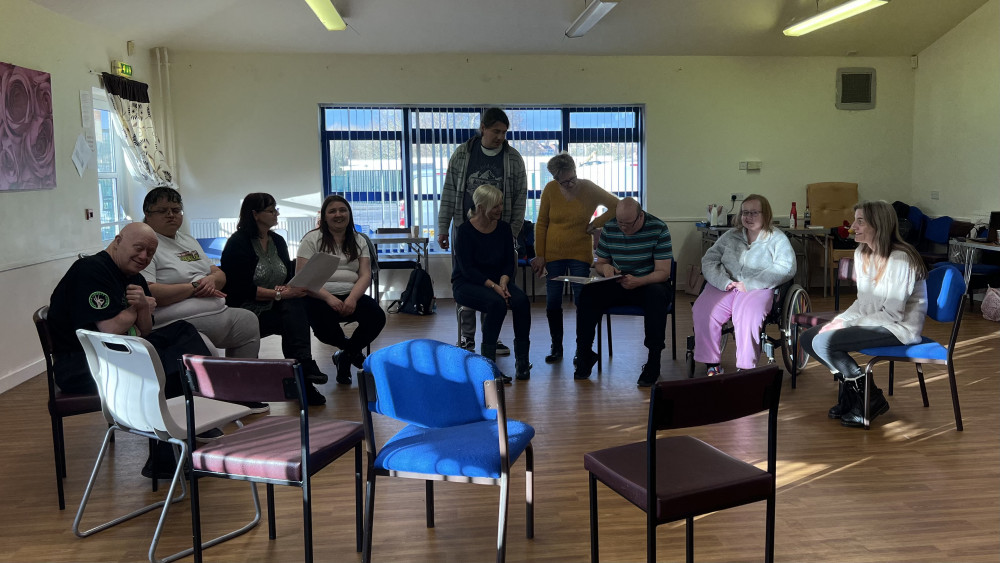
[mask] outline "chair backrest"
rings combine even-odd
[[[856,281],[856,273],[854,265],[854,258],[841,258],[838,262],[838,280],[843,281]]]
[[[162,440],[187,438],[186,430],[177,424],[168,410],[164,391],[165,375],[157,353],[150,343],[139,337],[107,334],[81,329],[77,329],[76,333],[86,354],[91,372],[95,379],[106,416],[110,416],[116,424],[124,428],[153,434]]]
[[[365,360],[363,381],[370,411],[423,427],[440,428],[486,420],[496,420],[497,413],[486,394],[484,382],[494,382],[500,373],[493,362],[461,348],[433,340],[419,339],[406,341],[376,351]]]
[[[919,208],[911,205],[908,211],[907,218],[909,220],[911,230],[907,235],[905,240],[915,245],[923,238],[927,218]]]
[[[950,216],[942,216],[928,220],[923,235],[925,239],[931,242],[944,245],[948,244],[950,232],[953,220]]]
[[[378,264],[378,259],[377,250],[374,244],[370,239],[366,233],[360,232],[359,233],[365,241],[369,250],[372,274],[373,276],[378,273],[379,269]]]
[[[939,322],[953,322],[958,318],[966,289],[963,272],[954,266],[931,268],[926,279],[928,303],[927,317]]]
[[[858,201],[858,184],[846,182],[822,182],[807,185],[807,198],[806,203],[810,210],[811,216],[811,224],[827,228],[838,227],[846,220],[849,224],[853,222],[854,213],[852,208]]]
[[[519,259],[531,259],[535,257],[535,240],[534,223],[527,220],[523,222],[520,232],[516,235],[516,244]]]
[[[185,354],[183,358],[186,380],[194,395],[223,401],[248,402],[267,402],[302,401],[299,384],[301,367],[295,360],[286,359],[226,358]]]
[[[54,378],[51,334],[50,334],[47,321],[49,306],[42,306],[33,313],[33,320],[42,350],[44,359],[46,366],[46,372],[50,409],[56,398],[56,386]]]
[[[771,411],[776,415],[780,397],[783,374],[775,363],[760,367],[720,376],[666,381],[655,384],[651,392],[649,423],[650,432],[706,425],[737,419],[764,411]]]

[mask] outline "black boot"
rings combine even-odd
[[[847,427],[864,427],[864,386],[869,378],[865,377],[846,383],[852,387],[851,393],[855,396],[851,402],[850,410],[844,413],[841,418],[841,425]],[[869,419],[869,424],[878,416],[889,410],[889,405],[881,389],[877,388],[874,383],[870,383],[871,387],[869,391],[870,398]]]
[[[515,338],[514,343],[515,365],[515,375],[517,380],[526,380],[530,379],[530,370],[532,366],[529,360],[529,352],[530,344],[528,340],[519,340]]]
[[[842,378],[838,391],[838,400],[837,404],[831,407],[828,412],[829,419],[839,419],[850,410],[853,403],[853,386],[844,382]]]
[[[340,350],[332,355],[332,360],[337,370],[336,380],[338,384],[345,385],[352,385],[351,362],[351,353],[345,350]]]
[[[480,348],[480,354],[484,357],[495,362],[496,358],[497,344],[496,342],[486,342],[485,339]],[[504,384],[508,384],[512,382],[512,378],[509,376],[501,372],[501,378]]]
[[[308,382],[321,385],[327,383],[328,379],[328,376],[320,370],[314,359],[301,359],[299,361],[302,367],[303,375]]]
[[[551,363],[561,361],[563,354],[563,315],[561,309],[551,310],[547,309],[546,313],[552,342],[550,354],[545,357],[545,363]]]

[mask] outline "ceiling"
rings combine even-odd
[[[145,47],[163,46],[172,50],[275,53],[422,54],[665,55],[771,56],[907,56],[920,52],[981,6],[988,0],[894,0],[882,7],[799,38],[784,37],[780,30],[792,22],[839,4],[845,0],[623,0],[583,38],[566,38],[563,33],[590,0],[332,0],[349,26],[345,31],[327,32],[302,0],[31,0],[45,8],[120,35],[127,29],[128,38]]]

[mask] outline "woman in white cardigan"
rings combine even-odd
[[[693,306],[695,341],[694,360],[707,364],[707,375],[716,375],[723,372],[719,365],[721,354],[721,327],[732,317],[736,349],[736,366],[740,369],[754,368],[760,353],[760,334],[763,321],[772,306],[774,288],[793,278],[796,271],[795,254],[785,234],[772,226],[771,206],[765,197],[752,193],[742,203],[739,225],[723,234],[702,258],[702,271],[707,283]]]
[[[927,271],[923,261],[915,249],[900,238],[896,214],[891,205],[883,201],[859,202],[854,208],[855,218],[852,228],[858,247],[854,255],[858,293],[857,300],[829,323],[809,329],[800,336],[803,348],[842,380],[837,404],[828,411],[829,418],[840,418],[844,426],[863,427],[863,399],[864,371],[848,353],[871,347],[907,345],[919,342],[927,310],[926,279]],[[872,382],[870,419],[882,414],[890,408],[883,393]]]

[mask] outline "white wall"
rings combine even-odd
[[[4,317],[0,324],[0,392],[44,371],[39,344],[31,320],[32,311],[48,302],[53,288],[78,252],[95,250],[102,247],[98,220],[84,221],[84,208],[99,209],[96,171],[88,168],[81,179],[70,159],[78,135],[83,131],[79,93],[99,85],[98,76],[88,70],[109,70],[111,58],[127,60],[135,67],[137,79],[144,79],[149,69],[147,56],[125,57],[125,38],[114,38],[51,12],[24,0],[0,0],[0,61],[51,73],[57,176],[57,187],[53,190],[0,193],[0,238],[0,282],[5,298]]]
[[[796,201],[804,208],[806,183],[836,180],[859,182],[863,197],[898,199],[909,193],[912,143],[913,75],[908,58],[642,57],[474,56],[299,56],[171,52],[171,99],[178,110],[174,119],[180,175],[189,217],[235,216],[242,193],[269,191],[290,208],[288,199],[322,190],[317,124],[319,103],[400,103],[585,104],[646,103],[648,210],[669,222],[681,267],[701,258],[692,223],[709,202],[728,204],[730,192],[764,192],[781,215]],[[874,66],[878,73],[878,109],[848,113],[834,108],[836,68],[844,66]],[[438,295],[450,295],[447,258],[433,263]],[[738,171],[739,160],[763,160],[763,170],[757,174]]]
[[[991,0],[932,45],[919,54],[919,67],[916,75],[911,203],[917,204],[928,214],[970,217],[1000,209],[1000,0]],[[940,200],[930,200],[931,190],[940,191]]]

